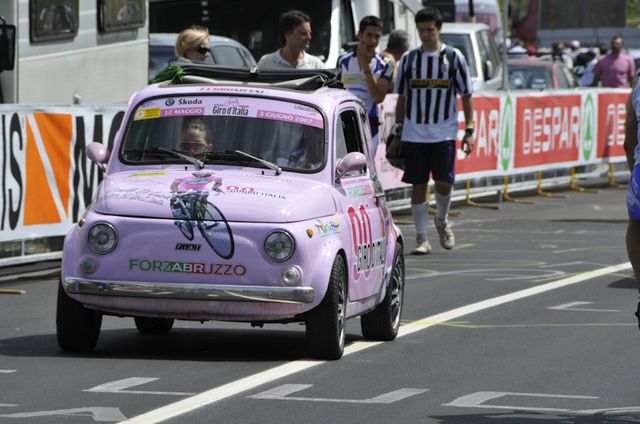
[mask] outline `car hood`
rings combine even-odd
[[[125,172],[107,175],[100,186],[93,207],[94,212],[111,215],[174,219],[184,210],[184,206],[198,202],[202,204],[210,203],[216,206],[226,220],[240,222],[262,222],[279,223],[300,221],[335,214],[336,208],[330,186],[305,178],[287,175],[269,176],[246,172],[230,171],[213,172],[205,170],[199,172],[170,170],[163,171]]]

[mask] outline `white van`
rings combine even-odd
[[[491,33],[498,44],[502,43],[503,38],[501,13],[498,0],[473,0],[475,22],[486,24],[490,29]],[[469,0],[422,0],[423,6],[431,6],[437,8],[442,12],[445,22],[457,22],[466,23],[470,22],[469,17]],[[455,16],[452,9],[455,5]]]

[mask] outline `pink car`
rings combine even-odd
[[[404,289],[403,238],[388,209],[369,152],[370,135],[365,110],[358,99],[343,89],[331,88],[332,72],[286,74],[274,72],[259,77],[244,71],[217,70],[191,66],[182,80],[152,85],[140,91],[131,100],[111,153],[100,143],[89,144],[86,155],[105,171],[94,203],[65,239],[57,313],[57,334],[60,348],[71,351],[91,351],[97,343],[103,314],[134,317],[139,332],[159,334],[170,331],[175,319],[239,321],[260,325],[264,323],[305,322],[308,350],[313,357],[338,359],[344,351],[346,319],[360,315],[363,335],[372,340],[394,340],[399,329]]]

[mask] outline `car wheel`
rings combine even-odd
[[[174,323],[174,319],[166,318],[135,317],[134,318],[136,327],[141,334],[150,334],[155,335],[168,333],[172,328]]]
[[[341,255],[337,255],[334,261],[326,294],[321,303],[308,314],[306,321],[306,336],[309,353],[316,358],[333,360],[338,359],[342,356],[344,349],[346,328],[347,282],[344,260]]]
[[[94,349],[98,339],[102,320],[102,313],[86,308],[80,303],[74,300],[68,296],[62,287],[62,284],[58,284],[58,289],[56,323],[58,344],[62,350],[74,352],[89,352]]]
[[[386,341],[390,341],[395,339],[398,333],[402,309],[404,294],[404,261],[401,245],[396,244],[392,269],[384,300],[372,311],[361,316],[361,329],[364,337],[371,340]]]

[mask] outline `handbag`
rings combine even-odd
[[[405,158],[403,148],[403,144],[400,137],[390,133],[386,140],[386,153],[385,155],[388,162],[394,167],[405,171]]]

